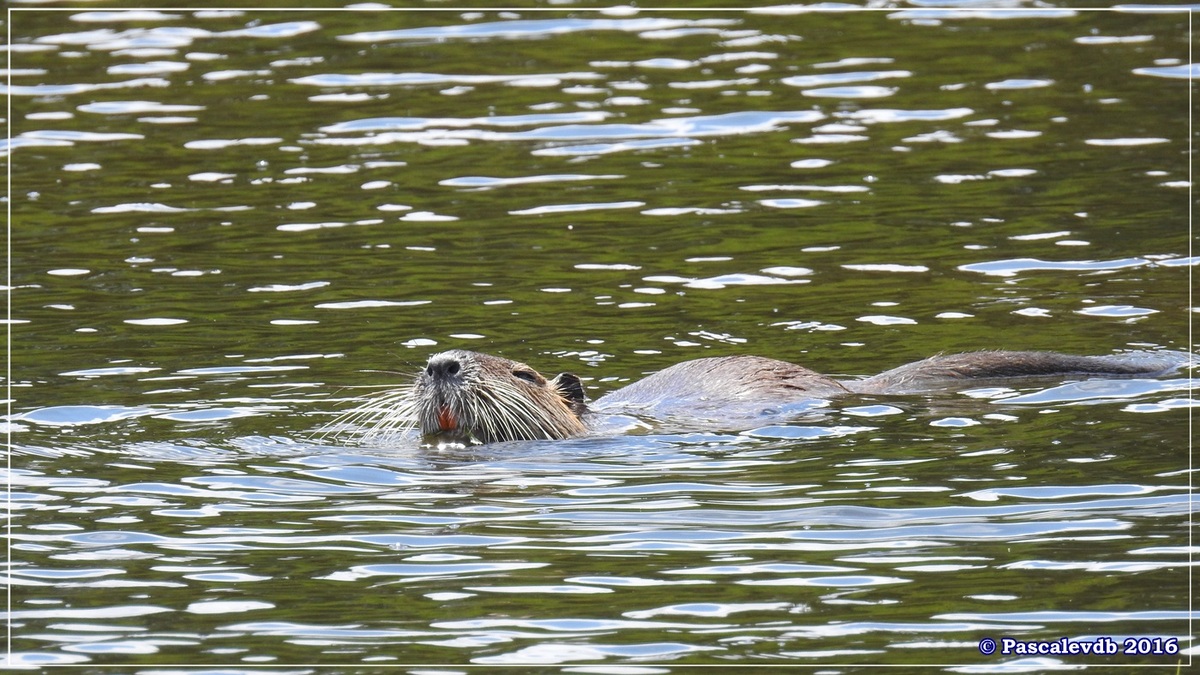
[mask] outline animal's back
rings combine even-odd
[[[608,394],[594,402],[593,407],[598,410],[625,409],[648,409],[694,406],[712,408],[726,402],[752,402],[756,404],[782,403],[807,398],[827,398],[850,392],[845,386],[834,379],[798,365],[783,361],[750,355],[701,358],[676,364]]]
[[[1177,368],[1187,361],[1172,353],[1154,354],[1145,353],[1105,356],[1080,356],[1044,351],[980,351],[940,355],[913,362],[862,380],[838,380],[789,362],[751,355],[701,358],[676,364],[599,398],[590,407],[597,412],[648,412],[655,416],[717,418],[725,415],[742,416],[789,403],[815,399],[828,399],[848,394],[902,394],[972,386],[991,379],[1069,375],[1156,376]]]

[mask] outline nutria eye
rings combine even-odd
[[[518,378],[531,384],[539,384],[538,377],[536,373],[532,371],[522,370],[513,371],[513,375]]]

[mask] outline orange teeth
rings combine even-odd
[[[438,412],[437,419],[440,431],[448,431],[457,428],[457,421],[448,406],[441,406]]]

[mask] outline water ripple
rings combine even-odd
[[[1065,271],[1102,271],[1137,267],[1152,264],[1151,260],[1135,257],[1098,261],[1047,261],[1034,258],[1023,258],[975,263],[960,265],[958,269],[995,276],[1013,276],[1028,271],[1058,270]]]
[[[656,18],[639,18],[635,19],[566,19],[520,20],[439,26],[409,29],[360,32],[339,36],[342,41],[374,43],[395,40],[413,40],[432,41],[452,39],[474,39],[502,38],[509,39],[541,37],[588,31],[614,31],[633,32],[656,31],[694,26],[722,26],[735,25],[737,21],[711,19],[691,21],[687,20]]]

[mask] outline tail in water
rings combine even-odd
[[[1030,376],[1078,375],[1157,376],[1177,369],[1190,362],[1187,354],[1167,352],[1162,354],[1145,352],[1106,356],[1080,356],[1040,351],[978,351],[965,353],[938,355],[889,370],[861,381],[844,383],[853,391],[860,393],[896,394],[921,391],[959,381]]]

